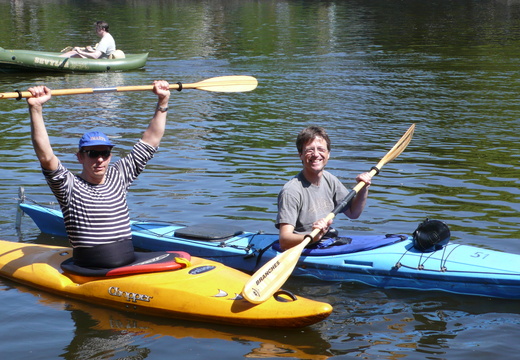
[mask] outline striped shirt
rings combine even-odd
[[[129,212],[126,199],[128,190],[131,184],[144,169],[147,162],[154,156],[155,148],[139,140],[128,155],[108,167],[103,184],[92,184],[73,174],[60,163],[57,170],[53,171],[43,170],[46,180],[59,203],[63,213],[67,234],[72,247],[91,247],[96,245],[105,244],[131,239]]]

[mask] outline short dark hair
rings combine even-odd
[[[303,146],[310,141],[314,140],[317,137],[321,137],[326,141],[327,145],[327,149],[330,153],[331,147],[331,141],[326,131],[323,127],[312,125],[303,129],[298,135],[296,141],[296,146],[299,154],[303,154]]]
[[[97,21],[95,25],[96,25],[96,29],[103,29],[107,32],[109,32],[109,24],[107,22],[103,21]]]

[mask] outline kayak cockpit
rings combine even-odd
[[[341,237],[331,238],[325,239],[306,248],[302,251],[302,256],[328,256],[354,253],[373,249],[393,244],[410,238],[410,236],[401,234],[388,234],[386,235],[372,235],[353,237],[355,238]],[[273,249],[279,252],[283,252],[278,241],[272,245]]]
[[[65,274],[78,283],[82,283],[96,279],[119,276],[123,276],[146,273],[170,271],[181,269],[190,266],[191,256],[185,252],[163,251],[157,252],[135,252],[135,259],[132,263],[122,266],[114,268],[99,268],[85,267],[77,265],[72,257],[62,262],[61,267]]]

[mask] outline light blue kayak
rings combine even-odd
[[[520,299],[520,255],[489,250],[472,246],[449,243],[437,251],[425,252],[417,250],[410,234],[353,236],[347,239],[348,244],[331,242],[327,247],[305,250],[293,272],[293,276],[307,276],[326,281],[356,282],[376,287],[450,292],[459,294],[516,299]],[[237,227],[204,225],[186,227],[169,223],[132,221],[133,246],[140,249],[155,251],[171,250],[187,252],[193,256],[207,258],[246,272],[252,273],[268,261],[279,254],[278,235],[248,232]],[[19,206],[23,212],[30,216],[42,232],[53,235],[66,236],[61,211],[39,205],[22,202]]]

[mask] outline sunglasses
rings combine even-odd
[[[82,153],[86,153],[90,159],[97,159],[100,157],[107,159],[111,154],[111,150],[104,150],[100,151],[96,150],[81,150]]]

